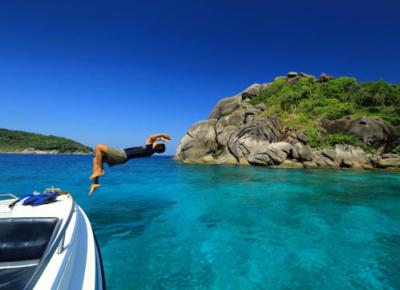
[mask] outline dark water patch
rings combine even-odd
[[[205,224],[206,226],[207,227],[212,228],[210,227],[215,227],[221,220],[218,214],[216,213],[212,213],[214,214],[208,213],[210,214],[205,214],[201,215],[198,219],[199,222]]]
[[[174,206],[175,202],[166,200],[156,199],[148,199],[144,200],[140,199],[136,199],[130,203],[122,202],[121,201],[92,208],[88,212],[90,219],[93,221],[92,224],[95,230],[98,234],[99,241],[106,243],[113,239],[127,239],[134,238],[141,235],[148,225],[152,223],[153,220]]]

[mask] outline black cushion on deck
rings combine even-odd
[[[37,266],[33,266],[29,267],[26,267],[14,269],[4,269],[0,270],[0,289],[3,290],[17,290],[24,289],[24,288],[28,282],[32,275],[36,267]]]
[[[0,221],[0,262],[17,261],[35,259],[40,259],[51,237],[58,220],[57,218],[2,218]]]

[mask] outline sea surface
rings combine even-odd
[[[101,188],[90,198],[88,194],[92,156],[62,156],[0,155],[0,191],[20,194],[54,185],[71,192],[90,218],[99,242],[104,262],[108,289],[345,289],[400,289],[400,173],[369,171],[276,169],[214,165],[185,165],[176,162],[169,157],[156,157],[133,160],[124,165],[106,169],[106,176],[101,179]]]

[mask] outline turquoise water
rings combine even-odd
[[[182,165],[169,158],[138,159],[121,166],[106,170],[106,175],[102,180],[102,188],[90,198],[86,195],[89,185],[91,156],[44,156],[0,155],[0,191],[22,193],[52,185],[57,185],[72,192],[91,220],[100,243],[109,289],[400,289],[400,174],[367,171],[291,170],[248,167],[197,165]]]

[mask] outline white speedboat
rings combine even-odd
[[[104,276],[100,252],[90,223],[86,215],[70,194],[59,195],[54,202],[37,206],[23,205],[20,201],[10,208],[10,204],[16,201],[16,197],[8,193],[5,200],[0,198],[0,288],[13,290],[24,289],[44,290],[51,289],[105,289]]]

